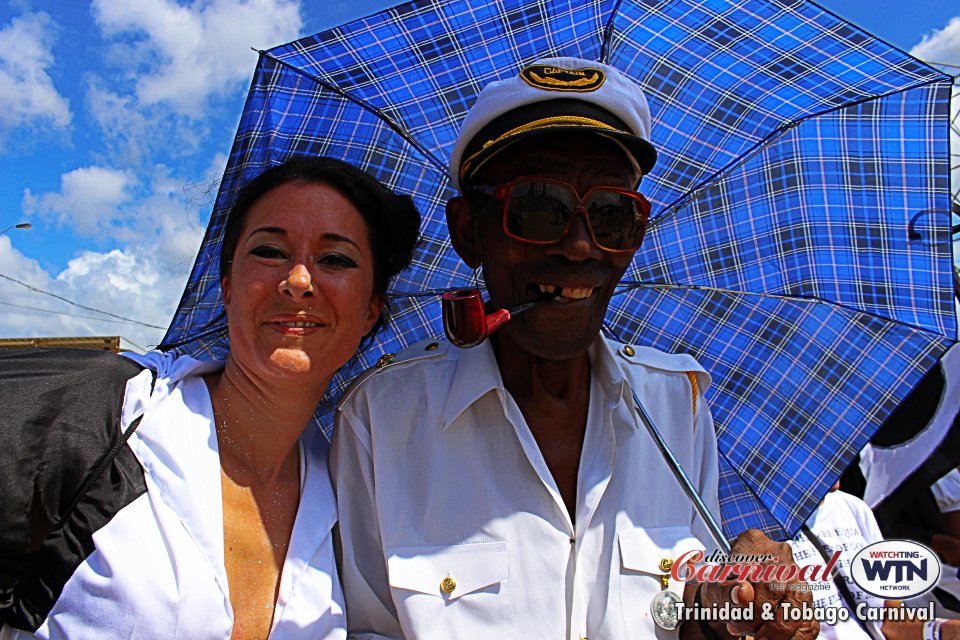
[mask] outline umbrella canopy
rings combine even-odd
[[[948,113],[952,79],[805,0],[486,0],[417,1],[262,52],[204,242],[172,325],[162,346],[201,357],[223,357],[227,348],[216,266],[224,220],[240,186],[264,170],[296,154],[331,155],[356,164],[415,200],[425,220],[414,266],[392,283],[392,325],[335,377],[329,396],[332,403],[351,377],[381,356],[430,335],[441,335],[439,290],[471,284],[476,276],[452,253],[442,206],[454,194],[445,167],[461,121],[485,83],[515,75],[522,65],[547,56],[573,56],[608,62],[639,83],[649,98],[660,161],[641,187],[655,207],[646,239],[607,315],[611,332],[624,341],[694,354],[714,376],[710,393],[721,449],[721,509],[728,535],[754,525],[780,538],[792,535],[860,447],[956,338],[949,242],[949,212]],[[316,419],[329,435],[332,404],[320,407]]]

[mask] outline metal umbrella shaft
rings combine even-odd
[[[730,543],[722,532],[721,528],[709,510],[664,439],[654,425],[652,420],[644,408],[635,392],[631,389],[633,398],[638,415],[659,449],[661,454],[707,527],[715,542],[726,554],[730,554]]]

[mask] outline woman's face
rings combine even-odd
[[[324,184],[288,182],[264,194],[250,209],[239,238],[230,273],[221,280],[231,343],[230,359],[252,379],[274,380],[309,375],[325,388],[335,371],[353,355],[362,337],[371,330],[381,310],[383,301],[373,293],[374,264],[365,221],[351,203],[336,190]]]

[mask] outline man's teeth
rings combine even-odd
[[[563,299],[572,300],[579,300],[590,296],[594,289],[592,288],[576,288],[560,287],[550,284],[539,284],[540,293],[553,294],[560,293],[554,296],[554,300],[559,300]]]
[[[294,328],[310,328],[319,326],[319,323],[313,322],[298,321],[296,322],[284,322],[278,323],[285,327]]]

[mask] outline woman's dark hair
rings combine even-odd
[[[229,274],[240,235],[250,210],[259,199],[277,187],[294,182],[329,185],[347,199],[357,210],[365,221],[374,264],[373,291],[386,301],[386,291],[390,278],[409,265],[419,234],[420,216],[410,196],[394,194],[374,177],[343,161],[325,157],[295,157],[264,172],[242,187],[227,217],[219,261],[220,279]],[[368,336],[372,336],[385,325],[388,312],[386,304],[383,312]]]

